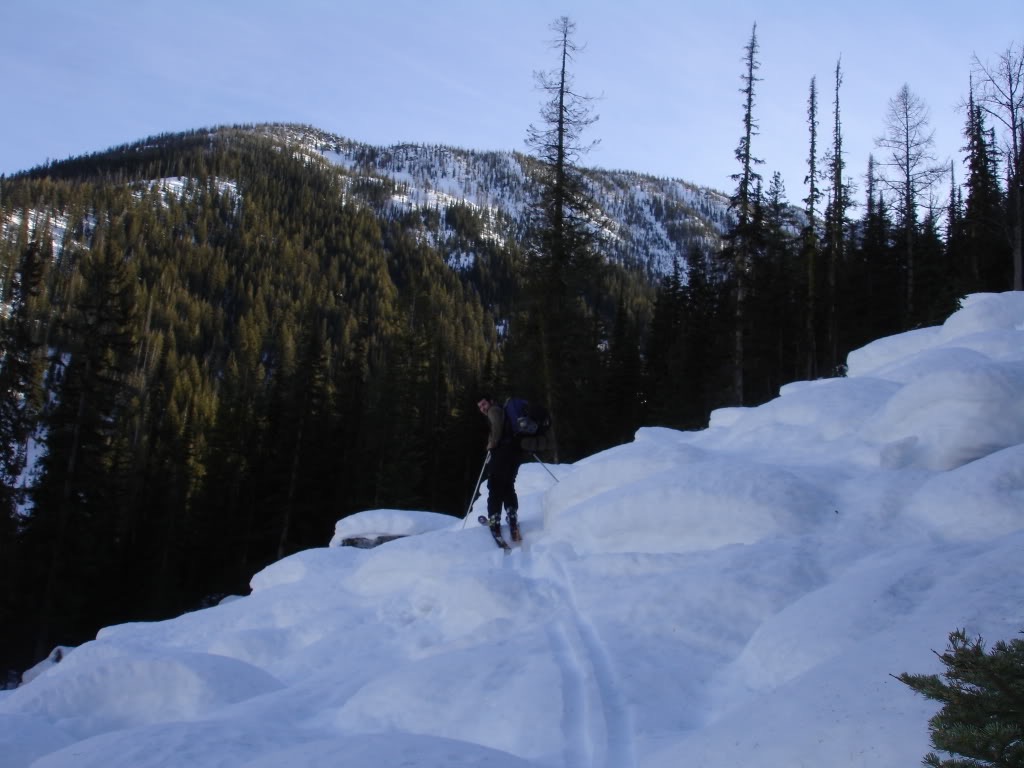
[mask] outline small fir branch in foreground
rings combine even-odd
[[[944,706],[928,721],[933,748],[953,756],[943,760],[933,752],[925,756],[922,764],[939,768],[1024,768],[1024,640],[999,641],[987,652],[982,638],[969,639],[963,629],[949,635],[949,647],[939,657],[946,669],[942,675],[901,674],[896,678],[929,699],[940,702]]]

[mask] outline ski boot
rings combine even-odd
[[[507,518],[510,529],[512,541],[515,543],[522,543],[522,538],[518,522],[517,514],[518,510],[514,507],[507,509]]]
[[[510,547],[502,535],[500,517],[500,511],[498,516],[488,518],[488,525],[495,542],[499,547],[507,552],[510,550]]]

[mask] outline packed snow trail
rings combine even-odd
[[[565,561],[576,557],[571,547],[564,544],[552,547],[541,544],[513,560],[523,575],[534,582],[531,591],[544,597],[552,607],[553,617],[547,628],[547,635],[562,675],[565,768],[633,768],[635,764],[632,714],[622,695],[610,654],[591,621],[581,612]]]

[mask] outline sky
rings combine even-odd
[[[648,768],[827,765],[836,768],[904,768],[918,763],[930,748],[926,722],[937,708],[894,679],[893,674],[943,672],[937,657],[956,628],[992,643],[1019,637],[1024,617],[1024,293],[973,295],[944,324],[882,339],[850,354],[848,377],[788,384],[776,399],[757,408],[716,410],[705,431],[642,428],[632,441],[568,465],[525,464],[517,482],[524,542],[505,555],[474,518],[486,505],[482,496],[465,521],[425,511],[369,510],[339,521],[332,541],[277,562],[253,576],[251,594],[167,621],[105,627],[94,640],[27,671],[21,688],[0,692],[0,763],[6,768],[255,768],[401,765],[410,768]],[[403,534],[372,550],[337,545],[346,537]]]
[[[842,59],[841,115],[849,176],[860,187],[869,157],[884,129],[887,103],[905,83],[929,107],[937,160],[959,159],[964,115],[956,109],[967,94],[972,54],[990,62],[1019,39],[1019,0],[988,0],[984,13],[967,13],[951,0],[840,3],[800,0],[682,3],[659,0],[589,0],[490,2],[471,0],[364,2],[252,0],[9,0],[0,5],[0,63],[8,88],[0,130],[0,173],[10,174],[56,159],[90,153],[157,134],[234,123],[299,122],[369,144],[430,143],[480,150],[523,150],[529,124],[538,122],[542,99],[533,74],[558,66],[549,25],[562,14],[576,22],[576,42],[583,47],[572,67],[577,91],[597,98],[591,105],[598,118],[582,138],[599,142],[582,164],[678,178],[729,193],[734,188],[735,150],[741,134],[743,52],[756,22],[760,52],[755,117],[760,127],[751,147],[765,179],[780,171],[791,203],[804,198],[808,148],[807,104],[810,79],[817,77],[820,139],[830,142],[835,66]]]

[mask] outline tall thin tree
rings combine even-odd
[[[817,352],[817,268],[820,257],[820,244],[817,225],[817,208],[820,197],[820,190],[818,186],[817,149],[817,95],[816,78],[812,76],[809,88],[807,115],[809,135],[808,168],[804,181],[808,186],[808,196],[804,198],[806,219],[801,235],[803,258],[806,265],[806,296],[804,333],[806,359],[804,373],[806,378],[810,379],[816,377],[818,367]]]
[[[743,116],[743,133],[734,154],[741,168],[732,178],[737,184],[736,190],[730,199],[730,206],[736,218],[735,226],[727,237],[729,253],[733,262],[735,321],[733,341],[733,399],[736,404],[744,404],[744,383],[746,315],[748,280],[757,240],[756,211],[761,178],[754,167],[764,162],[752,153],[752,140],[758,133],[758,124],[754,117],[756,85],[761,79],[756,74],[760,66],[757,56],[758,51],[757,28],[756,22],[744,51],[744,70],[741,76],[744,111]]]
[[[833,111],[833,143],[829,155],[829,174],[831,194],[830,206],[826,216],[827,230],[826,237],[828,260],[826,318],[826,362],[828,374],[833,375],[839,363],[838,311],[839,293],[838,288],[839,270],[846,257],[846,242],[847,212],[851,204],[849,190],[844,178],[845,167],[840,104],[840,90],[842,83],[841,61],[837,61],[835,72]]]
[[[587,371],[595,369],[596,340],[589,337],[593,325],[589,310],[595,289],[600,283],[601,262],[597,248],[600,216],[578,161],[597,142],[583,143],[582,132],[597,120],[591,109],[592,98],[576,92],[570,67],[581,48],[574,42],[575,23],[563,15],[550,26],[556,36],[551,44],[558,54],[557,69],[536,74],[539,87],[548,99],[542,104],[540,125],[530,125],[526,142],[539,162],[536,175],[537,191],[530,219],[530,240],[527,256],[527,288],[533,311],[528,312],[529,338],[533,339],[535,367],[541,377],[540,396],[546,400],[558,433],[556,457],[576,452],[570,445],[578,440],[580,431],[585,428],[584,388],[581,384]]]

